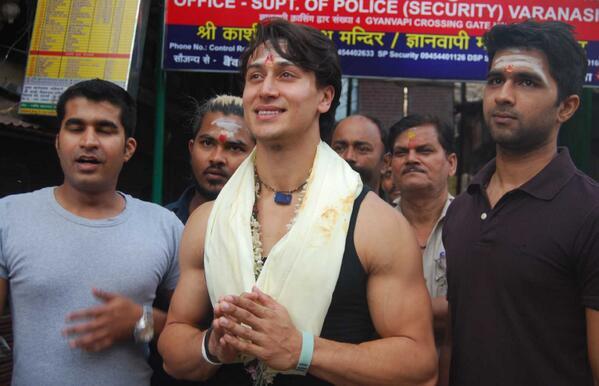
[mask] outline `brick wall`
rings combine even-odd
[[[408,113],[434,114],[451,124],[453,123],[454,97],[454,83],[422,84],[412,82],[363,79],[359,81],[358,108],[360,113],[371,115],[380,119],[385,127],[389,127],[403,116],[404,87],[408,87]]]
[[[454,100],[454,86],[452,82],[451,84],[428,85],[416,85],[409,87],[408,98],[408,113],[430,114],[435,115],[452,125],[453,122]]]
[[[374,80],[360,80],[358,88],[358,112],[363,114],[370,115],[379,119],[385,127],[388,127],[401,118],[403,114],[403,85],[396,81]]]

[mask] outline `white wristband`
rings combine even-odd
[[[208,342],[207,337],[209,340],[209,337],[212,331],[211,327],[204,332],[201,345],[202,355],[203,359],[210,364],[216,366],[220,365],[223,363],[217,361],[211,360],[209,357],[208,348]]]

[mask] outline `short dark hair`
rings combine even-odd
[[[243,119],[244,115],[242,100],[239,96],[224,95],[218,95],[205,101],[202,105],[196,107],[196,112],[194,115],[192,130],[194,140],[202,124],[202,121],[205,115],[212,112],[219,112],[225,115],[236,115]]]
[[[135,132],[136,120],[137,116],[136,103],[126,90],[111,82],[100,79],[91,79],[74,84],[65,90],[60,96],[58,100],[56,109],[59,126],[63,122],[67,102],[73,99],[81,97],[96,102],[107,102],[119,108],[120,110],[120,119],[125,131],[125,138],[132,137]]]
[[[355,115],[350,115],[338,121],[336,121],[331,131],[333,134],[339,124],[346,119],[351,117],[360,116],[365,118],[371,121],[377,128],[379,132],[381,140],[383,144],[385,153],[389,151],[387,139],[388,135],[388,130],[382,126],[382,122],[378,118],[365,114],[353,114]]]
[[[587,66],[587,60],[585,51],[576,40],[574,36],[574,27],[568,24],[556,21],[540,22],[529,20],[523,22],[505,25],[497,24],[484,35],[483,40],[488,52],[490,69],[494,56],[497,52],[505,49],[516,48],[541,51],[547,58],[550,74],[557,81],[558,97],[556,103],[562,102],[566,97],[575,94],[580,96],[585,77]]]
[[[432,125],[435,129],[437,133],[437,139],[447,155],[455,153],[454,132],[450,125],[442,121],[437,116],[429,115],[412,114],[403,118],[391,126],[389,130],[388,145],[389,150],[392,151],[395,141],[400,134],[411,128],[424,125]]]
[[[307,26],[293,23],[281,18],[272,18],[264,21],[257,25],[256,34],[240,58],[241,74],[244,81],[249,60],[259,46],[268,42],[279,55],[304,69],[314,73],[318,87],[332,86],[335,94],[329,110],[319,118],[321,138],[327,138],[335,119],[335,112],[338,105],[341,92],[341,69],[337,52],[332,40],[317,29]],[[281,41],[285,41],[285,51],[280,43]]]

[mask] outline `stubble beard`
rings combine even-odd
[[[213,189],[208,189],[210,188],[205,187],[196,180],[194,185],[196,193],[197,193],[207,200],[205,201],[211,201],[215,200],[218,196],[221,190],[217,188]]]
[[[500,149],[508,153],[515,154],[525,154],[538,149],[550,142],[551,134],[551,129],[545,124],[541,122],[534,126],[523,126],[519,120],[516,128],[510,130],[496,127],[488,120],[485,121],[493,140]]]

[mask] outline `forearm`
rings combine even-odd
[[[315,338],[315,348],[312,362],[309,372],[315,376],[337,385],[432,385],[436,382],[437,367],[435,351],[428,344],[415,342],[411,339],[403,337],[389,337],[357,345],[330,341],[320,338]]]
[[[167,314],[163,311],[157,308],[153,308],[153,315],[154,335],[156,340],[160,335],[165,327]]]
[[[164,360],[164,367],[167,373],[178,379],[197,380],[205,380],[209,378],[218,370],[219,366],[212,365],[205,361],[202,356],[202,345],[204,332],[187,324],[182,323],[172,322],[165,326],[158,342],[158,349]]]

